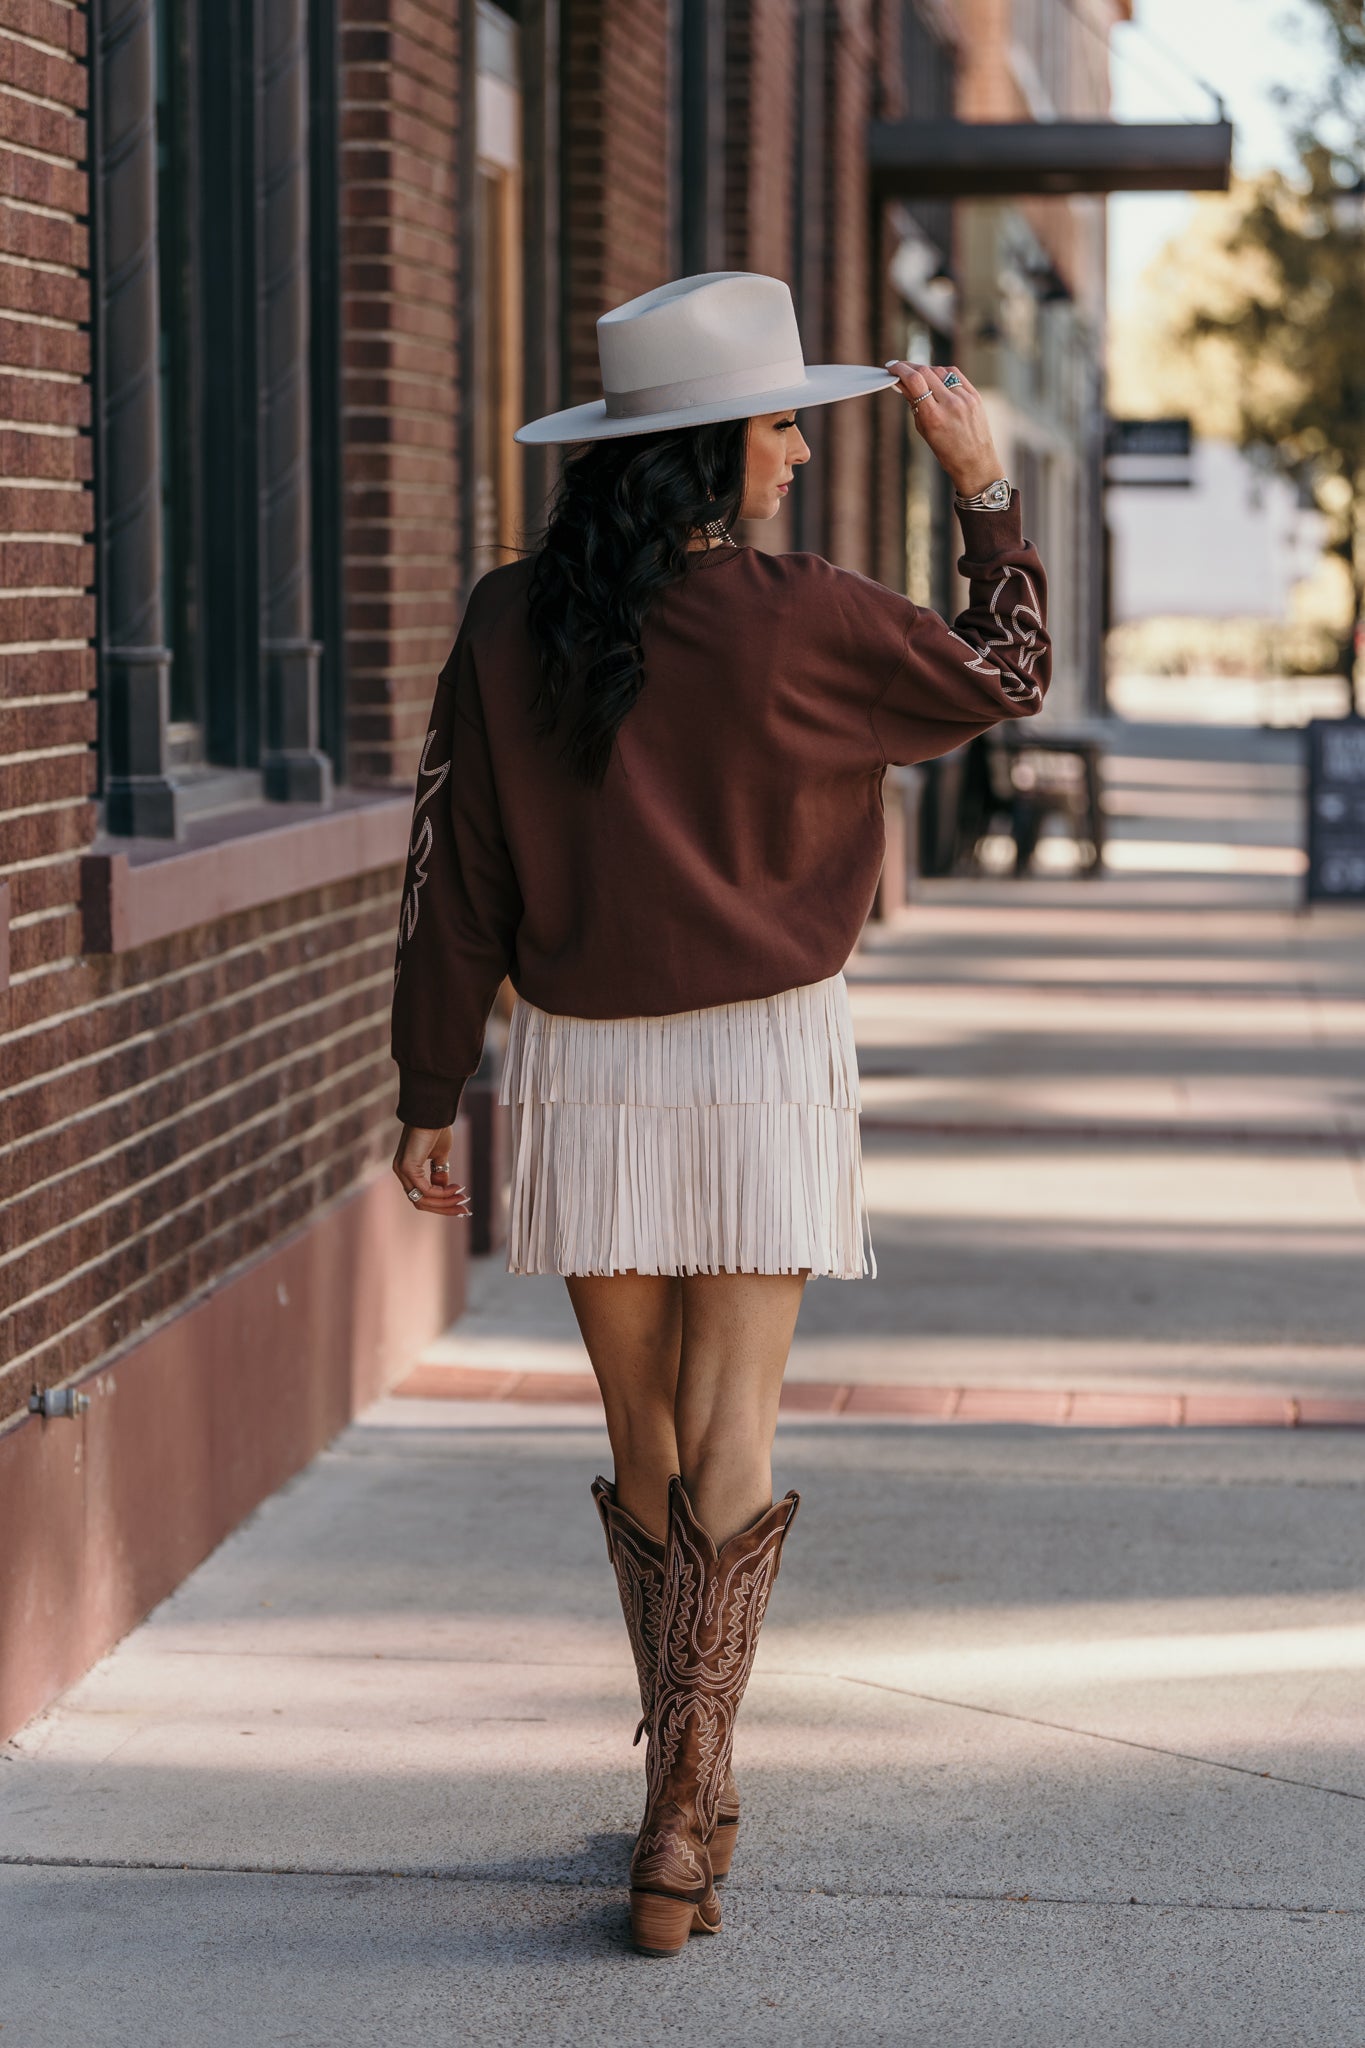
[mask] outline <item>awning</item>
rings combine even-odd
[[[1227,189],[1230,180],[1233,132],[1231,122],[1125,123],[1104,120],[1040,122],[976,123],[947,118],[869,123],[868,160],[879,196],[973,198],[1142,191]]]

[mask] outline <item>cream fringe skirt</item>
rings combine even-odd
[[[847,985],[842,974],[768,997],[661,1016],[600,1020],[550,1014],[516,997],[503,1066],[500,1100],[512,1109],[512,1159],[507,1270],[518,1273],[603,1274],[633,1269],[648,1274],[798,1271],[848,1279],[876,1273],[864,1190],[859,1124],[861,1099]]]

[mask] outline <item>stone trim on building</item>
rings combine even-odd
[[[347,790],[321,815],[312,806],[276,804],[211,815],[192,827],[186,842],[99,840],[83,859],[81,893],[85,950],[90,953],[122,953],[259,906],[391,867],[400,870],[407,854],[412,805],[406,794]]]

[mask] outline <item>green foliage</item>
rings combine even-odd
[[[1335,549],[1350,564],[1357,619],[1365,612],[1365,223],[1365,202],[1350,199],[1365,165],[1365,0],[1314,0],[1333,61],[1318,92],[1310,97],[1279,96],[1292,121],[1299,169],[1292,179],[1274,172],[1257,179],[1228,217],[1225,254],[1245,266],[1249,286],[1229,304],[1226,294],[1198,293],[1176,335],[1193,349],[1213,345],[1238,372],[1233,405],[1241,444],[1267,450],[1284,470],[1312,487],[1335,526]],[[1355,657],[1350,639],[1341,646],[1342,669],[1350,675]]]
[[[1336,637],[1325,625],[1312,621],[1173,617],[1157,616],[1123,623],[1110,629],[1107,644],[1107,664],[1110,675],[1171,676],[1228,676],[1237,678],[1314,677],[1329,674],[1338,666],[1339,651]]]
[[[1355,498],[1365,488],[1365,233],[1336,224],[1332,200],[1342,190],[1332,150],[1313,142],[1301,154],[1302,181],[1292,184],[1276,172],[1258,179],[1228,238],[1229,252],[1256,256],[1262,284],[1233,307],[1196,306],[1187,316],[1185,339],[1220,338],[1247,373],[1238,391],[1239,435],[1245,445],[1269,445],[1287,470],[1317,480],[1339,476]],[[1271,379],[1254,374],[1269,360],[1284,374]],[[1323,499],[1329,510],[1341,510],[1329,492]]]
[[[1365,142],[1365,7],[1360,0],[1312,0],[1325,33],[1332,66],[1319,92],[1305,100],[1283,91],[1277,97],[1297,117],[1301,150],[1330,130],[1345,160],[1359,165],[1361,147]]]

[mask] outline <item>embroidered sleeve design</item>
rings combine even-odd
[[[1034,546],[1017,532],[1017,510],[994,532],[969,531],[966,537],[973,551],[960,558],[957,568],[968,580],[968,602],[951,623],[935,611],[892,599],[884,600],[896,632],[898,660],[870,705],[871,730],[883,764],[922,762],[952,751],[1002,721],[1030,717],[1042,709],[1051,677],[1051,642],[1047,627],[1047,578]]]
[[[434,726],[427,733],[418,770],[417,791],[409,849],[409,883],[401,903],[394,971],[394,986],[396,990],[403,963],[403,945],[412,938],[417,926],[420,907],[420,892],[426,882],[434,832],[431,815],[421,816],[423,809],[442,787],[450,772],[450,759],[432,765],[429,758],[438,732]]]
[[[955,628],[950,630],[952,637],[968,647],[973,657],[964,664],[969,671],[998,681],[1003,694],[1020,704],[1041,701],[1043,692],[1031,673],[1047,646],[1039,594],[1027,572],[1017,565],[1002,565],[995,573],[996,583],[990,599],[987,624],[982,630],[982,644],[975,648]],[[1022,586],[1022,591],[1013,593],[1008,604],[1003,603],[1011,580]],[[1008,666],[990,661],[992,653],[1008,657]]]

